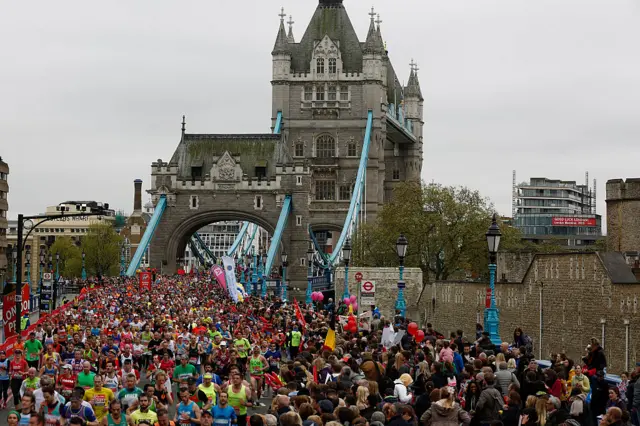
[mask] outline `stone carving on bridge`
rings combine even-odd
[[[216,159],[214,157],[214,163],[210,174],[213,181],[217,182],[216,189],[225,190],[234,190],[236,184],[240,179],[242,175],[242,170],[238,162],[231,155],[227,150],[225,153]]]

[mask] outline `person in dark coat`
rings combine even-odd
[[[520,417],[521,411],[521,401],[520,396],[516,391],[511,391],[508,396],[508,403],[504,410],[502,415],[501,420],[504,426],[519,426]]]
[[[606,358],[603,348],[600,345],[598,339],[592,337],[591,342],[591,347],[585,361],[590,375],[594,374],[605,369],[607,365]]]
[[[605,376],[603,371],[596,372],[596,378],[591,385],[592,393],[590,407],[590,412],[594,426],[598,424],[597,419],[598,416],[604,414],[606,410],[606,406],[609,399],[609,386],[605,380]]]

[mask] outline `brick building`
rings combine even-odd
[[[576,361],[582,356],[590,338],[597,337],[603,344],[611,372],[620,372],[632,366],[640,357],[640,309],[639,305],[640,283],[637,278],[640,274],[637,261],[620,253],[579,252],[581,253],[501,255],[496,290],[496,300],[500,313],[500,334],[503,340],[512,342],[515,327],[521,327],[534,339],[535,355],[547,359],[552,352],[564,352]],[[487,283],[443,281],[425,287],[416,304],[423,322],[430,322],[440,331],[446,334],[459,328],[472,339],[475,335],[475,323],[482,323]]]

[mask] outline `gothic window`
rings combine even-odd
[[[394,169],[392,179],[395,180],[399,180],[400,178],[400,170],[398,169]]]
[[[350,157],[354,157],[357,156],[357,147],[355,142],[349,142],[348,145],[348,151],[347,155]]]
[[[341,185],[339,189],[339,199],[342,200],[349,200],[351,199],[352,191],[351,185]]]
[[[296,157],[304,157],[304,146],[302,142],[298,142],[295,144],[294,155]]]
[[[304,91],[304,100],[307,101],[312,101],[313,99],[313,87],[311,86],[305,86]]]
[[[335,200],[336,196],[335,189],[335,180],[319,180],[315,182],[315,199],[322,201],[330,201]]]
[[[330,58],[328,61],[329,74],[335,74],[337,71],[337,61],[335,58]]]
[[[335,142],[334,138],[329,135],[322,135],[317,138],[316,143],[316,157],[321,158],[331,158],[335,156]]]
[[[324,74],[325,72],[325,61],[323,58],[319,58],[316,60],[317,70],[317,74]]]
[[[343,101],[347,101],[349,100],[349,96],[348,87],[346,86],[341,86],[340,89],[340,100]]]
[[[337,91],[336,86],[329,86],[328,91],[328,101],[336,101],[337,99]]]
[[[325,97],[324,86],[319,86],[317,87],[316,88],[316,101],[324,101],[325,99]]]

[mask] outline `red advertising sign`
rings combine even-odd
[[[6,340],[16,335],[15,325],[16,323],[16,292],[14,291],[4,296],[3,303],[4,338]],[[29,302],[30,288],[28,283],[24,283],[22,287],[21,315],[29,314]]]
[[[491,306],[491,288],[487,287],[486,290],[485,306],[486,308],[490,308]]]
[[[552,226],[597,226],[596,218],[571,217],[552,217]]]
[[[214,265],[212,268],[215,277],[221,287],[226,291],[227,287],[225,273],[222,267],[218,265]]]
[[[140,290],[144,289],[151,290],[151,280],[152,282],[151,272],[140,272],[139,274]]]

